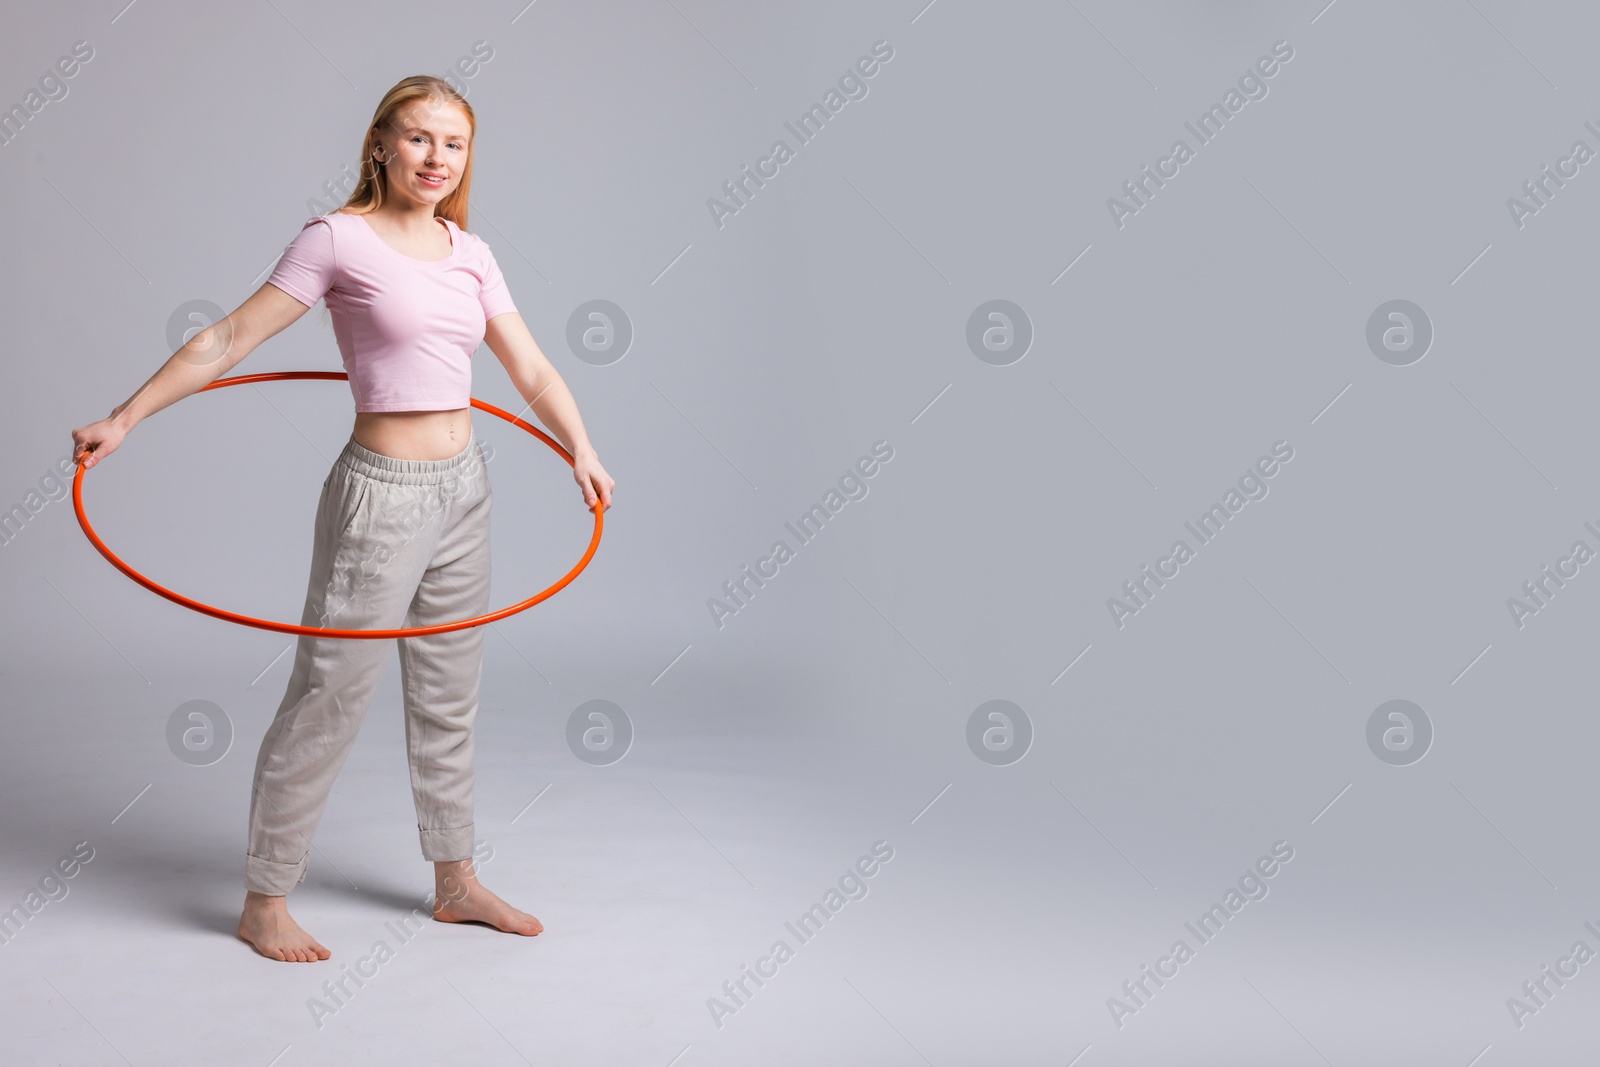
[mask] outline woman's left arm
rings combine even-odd
[[[575,400],[561,377],[538,346],[519,313],[509,312],[487,320],[484,341],[504,366],[512,382],[537,417],[573,456],[573,473],[591,510],[598,499],[605,510],[611,507],[614,481],[602,466],[584,428]]]

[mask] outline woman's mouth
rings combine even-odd
[[[421,181],[432,187],[442,187],[445,182],[444,176],[419,173],[418,176]]]

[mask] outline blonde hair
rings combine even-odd
[[[443,79],[428,74],[404,78],[384,94],[366,131],[361,150],[360,180],[350,197],[339,210],[354,214],[364,214],[382,206],[388,194],[386,168],[373,159],[373,150],[379,133],[393,128],[397,112],[417,102],[426,102],[432,114],[454,105],[465,114],[469,127],[467,160],[456,188],[435,206],[435,217],[447,218],[462,230],[467,230],[469,196],[476,125],[474,112],[468,101]]]

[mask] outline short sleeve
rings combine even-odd
[[[478,242],[482,259],[482,284],[480,288],[479,297],[486,321],[499,315],[517,312],[506,282],[487,243],[479,238]]]
[[[324,216],[316,216],[307,221],[300,232],[285,250],[267,281],[309,307],[314,306],[332,286],[335,278],[335,262],[331,222]]]

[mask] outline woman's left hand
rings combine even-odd
[[[612,491],[615,481],[605,470],[599,461],[596,453],[592,449],[575,454],[573,468],[574,478],[582,489],[585,501],[591,511],[598,499],[603,505],[603,510],[609,510],[612,503]]]

